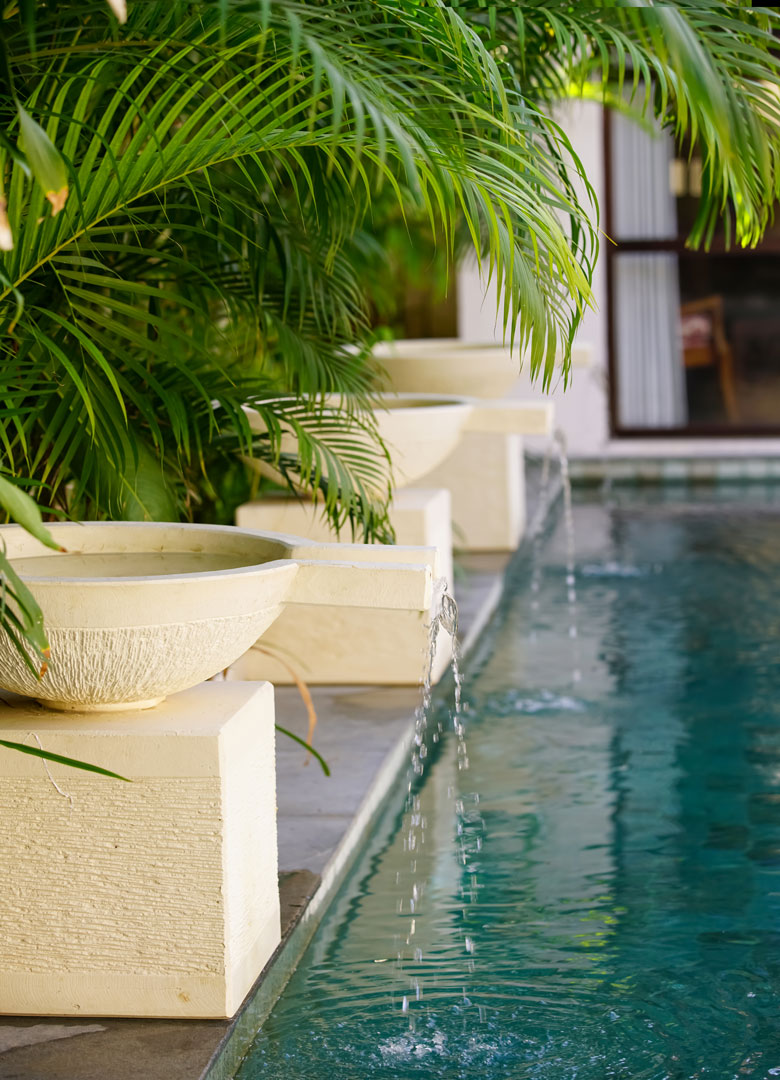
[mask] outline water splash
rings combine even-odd
[[[463,682],[458,639],[458,607],[444,580],[435,582],[433,611],[425,660],[420,703],[416,709],[410,768],[407,779],[407,799],[404,818],[403,841],[404,849],[410,856],[411,887],[406,889],[397,903],[397,915],[411,917],[405,932],[396,935],[396,968],[403,981],[403,991],[399,992],[401,1013],[409,1015],[409,1031],[416,1030],[412,1006],[424,998],[424,983],[419,969],[423,961],[423,950],[415,943],[416,917],[424,898],[426,880],[418,874],[418,860],[426,855],[425,842],[426,820],[417,786],[424,772],[428,750],[428,728],[431,715],[433,670],[441,633],[447,634],[451,642],[451,665],[454,688],[450,720],[456,739],[456,760],[459,773],[467,771],[469,766],[462,695]],[[458,795],[450,788],[454,812],[457,859],[469,878],[468,884],[460,889],[464,905],[475,903],[479,894],[476,857],[481,850],[484,826],[479,809],[479,796],[475,793]],[[464,953],[470,957],[474,950],[473,937],[462,931]],[[429,734],[435,743],[444,731],[442,720],[438,718],[436,729]],[[408,973],[404,970],[412,958],[417,970]],[[468,960],[468,970],[473,972],[473,960]]]
[[[513,689],[491,693],[481,700],[482,708],[492,716],[508,717],[520,714],[531,715],[547,712],[552,713],[571,712],[584,713],[588,707],[585,701],[567,694],[560,694],[548,689],[542,689],[530,695],[521,690]]]
[[[580,576],[598,578],[637,578],[647,576],[650,570],[635,565],[618,563],[616,560],[598,564],[585,564],[580,569]],[[659,572],[659,568],[653,567],[653,572]]]
[[[565,434],[559,429],[555,434],[554,441],[557,451],[563,492],[565,540],[566,544],[566,565],[565,581],[567,592],[568,620],[568,636],[573,641],[572,652],[572,683],[581,682],[579,635],[578,630],[576,574],[575,565],[575,538],[572,501],[572,490]]]
[[[565,580],[568,620],[568,636],[572,642],[572,671],[571,682],[575,684],[581,682],[581,666],[577,609],[578,603],[575,558],[575,536],[572,499],[572,488],[565,434],[559,428],[554,434],[545,451],[540,475],[537,510],[529,529],[531,541],[530,607],[532,614],[529,636],[531,644],[536,644],[538,636],[536,625],[540,610],[539,597],[543,565],[542,552],[542,541],[543,529],[550,508],[559,491],[562,492],[565,542]],[[553,486],[551,464],[554,456],[559,464],[560,489]]]

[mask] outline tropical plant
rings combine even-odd
[[[196,514],[213,466],[243,450],[279,463],[281,428],[292,426],[302,448],[295,479],[310,489],[326,487],[326,507],[338,525],[347,517],[381,534],[383,515],[375,493],[377,468],[358,429],[372,426],[366,405],[370,374],[363,355],[344,346],[368,338],[365,277],[381,254],[371,242],[371,213],[393,203],[403,213],[425,215],[445,248],[461,227],[502,284],[508,333],[529,349],[531,367],[551,377],[557,341],[570,342],[586,301],[596,248],[593,209],[578,202],[573,181],[586,182],[566,137],[549,114],[552,102],[576,94],[620,100],[627,81],[638,104],[702,144],[709,175],[693,240],[706,240],[725,204],[732,203],[737,239],[755,243],[765,226],[777,186],[777,64],[771,52],[773,15],[729,3],[646,4],[589,9],[562,3],[275,2],[131,3],[128,23],[120,30],[105,2],[6,7],[2,51],[6,88],[0,99],[0,198],[8,205],[0,293],[5,468],[35,483],[46,505],[71,514],[162,517]],[[336,391],[352,402],[337,430],[323,431],[322,399]],[[253,442],[240,407],[249,401],[264,411],[268,435]]]
[[[773,46],[778,14],[725,0],[585,5],[567,3],[410,0],[133,0],[125,13],[120,0],[11,0],[0,13],[0,469],[50,512],[85,517],[166,518],[229,514],[225,490],[244,491],[237,455],[255,455],[275,466],[299,489],[322,494],[325,511],[337,527],[349,523],[367,539],[387,537],[387,491],[377,490],[385,449],[372,436],[369,297],[387,214],[422,221],[450,261],[466,244],[500,285],[506,334],[545,382],[552,377],[558,344],[565,358],[589,296],[598,243],[597,209],[591,187],[553,109],[563,97],[585,96],[657,116],[703,153],[706,181],[692,243],[706,243],[724,212],[740,243],[755,243],[765,229],[778,188],[780,74]],[[265,419],[266,435],[252,437],[242,406],[252,403]],[[282,454],[282,432],[294,432],[300,453]]]
[[[542,119],[514,115],[492,56],[450,9],[413,5],[299,4],[225,5],[174,3],[131,4],[127,25],[118,34],[103,4],[62,3],[37,10],[35,49],[21,23],[7,17],[4,30],[9,80],[0,115],[7,137],[1,155],[9,233],[16,242],[3,258],[0,294],[3,359],[0,392],[11,407],[3,431],[7,470],[34,481],[45,504],[71,514],[164,517],[195,513],[212,462],[238,450],[277,460],[282,426],[293,427],[302,451],[295,475],[308,488],[326,487],[328,511],[380,531],[383,514],[375,493],[376,464],[363,437],[349,442],[350,426],[372,426],[365,404],[370,375],[360,353],[344,346],[367,335],[365,296],[355,267],[359,232],[379,188],[430,212],[447,236],[464,213],[480,246],[487,244],[512,296],[525,298],[522,332],[531,336],[535,358],[551,357],[557,335],[569,335],[589,281],[555,213],[576,208],[559,188],[552,125],[541,145]],[[57,146],[72,188],[64,207],[61,176],[29,184],[20,150],[37,176]],[[321,401],[333,392],[349,395],[337,432],[323,429]],[[240,406],[250,401],[264,414],[269,435],[253,443]],[[20,148],[13,154],[6,144],[18,134]],[[536,273],[540,257],[550,271]]]

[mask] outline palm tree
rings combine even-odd
[[[737,241],[755,244],[765,227],[778,186],[780,72],[773,50],[777,14],[726,2],[592,7],[560,2],[437,3],[414,0],[202,0],[131,0],[125,25],[118,0],[63,0],[45,5],[25,0],[0,20],[0,466],[15,493],[25,487],[50,514],[162,519],[199,516],[241,454],[261,457],[323,499],[335,526],[349,522],[368,539],[387,537],[386,500],[375,488],[385,448],[371,440],[368,286],[377,251],[371,220],[391,205],[411,220],[422,217],[445,252],[460,250],[464,236],[502,286],[507,337],[527,354],[533,371],[549,381],[558,343],[566,356],[586,304],[598,248],[597,206],[581,165],[551,112],[560,98],[586,95],[655,115],[701,148],[709,169],[693,243],[706,242],[720,215],[731,207]],[[34,609],[5,567],[4,580],[17,598],[3,609],[3,627],[36,654],[44,648]],[[253,439],[242,409],[248,403],[262,412],[268,434]],[[283,430],[297,434],[300,456],[281,454]],[[342,396],[339,415],[322,405],[333,392]],[[20,518],[2,486],[0,503]]]

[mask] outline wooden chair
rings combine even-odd
[[[731,423],[738,423],[740,419],[734,376],[733,353],[725,331],[722,296],[715,295],[680,305],[680,319],[684,365],[686,370],[712,366],[717,368],[719,384],[727,417]]]

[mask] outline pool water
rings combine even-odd
[[[566,541],[559,521],[542,540],[535,576],[532,552],[520,553],[510,571],[507,594],[494,623],[465,667],[468,769],[458,769],[463,750],[448,732],[432,748],[414,805],[375,841],[339,896],[237,1075],[243,1080],[261,1078],[532,1078],[538,1080],[733,1080],[780,1076],[780,512],[737,497],[686,504],[667,494],[651,497],[627,495],[575,504],[577,607],[573,614],[565,580]],[[445,683],[436,694],[437,719],[447,725],[450,689]]]

